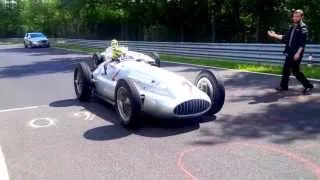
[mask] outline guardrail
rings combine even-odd
[[[199,43],[177,42],[156,42],[134,41],[119,41],[120,45],[128,46],[132,50],[136,51],[149,52],[153,52],[155,51],[159,53],[174,55],[194,57],[206,57],[226,59],[247,61],[269,63],[281,63],[284,61],[284,57],[283,53],[284,45],[282,44],[257,44],[235,43]],[[320,64],[320,45],[311,44],[306,46],[305,55],[304,53],[303,63]],[[105,48],[111,41],[92,40],[76,39],[63,39],[64,42],[70,44],[75,44],[86,47]],[[312,57],[310,62],[309,56]]]
[[[236,43],[202,43],[180,42],[158,42],[136,41],[119,41],[120,45],[128,46],[130,50],[136,51],[147,52],[156,52],[165,54],[174,55],[194,57],[203,57],[225,59],[246,61],[268,63],[283,63],[284,59],[283,51],[284,49],[284,44],[258,44]],[[52,41],[63,43],[74,44],[79,45],[84,47],[105,48],[110,44],[110,41],[102,40],[69,39],[58,38],[60,39],[52,39]],[[320,45],[316,44],[307,44],[302,63],[320,64]]]

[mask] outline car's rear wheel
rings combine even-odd
[[[210,97],[212,105],[210,109],[210,110],[206,113],[211,115],[214,114],[218,113],[222,108],[224,104],[225,98],[225,90],[223,82],[220,78],[210,71],[206,70],[202,70],[198,75],[196,78],[194,83],[196,87],[197,87],[204,92]]]
[[[123,79],[119,80],[116,87],[115,96],[115,102],[117,111],[120,117],[121,122],[125,127],[130,128],[135,128],[139,127],[140,123],[141,103],[139,94],[135,86],[131,80],[126,80]]]
[[[157,53],[153,52],[151,54],[150,52],[150,57],[152,57],[155,61],[154,67],[155,66],[160,67],[160,62],[161,64],[160,59],[160,57]]]
[[[80,63],[79,63],[75,69],[74,74],[74,86],[77,97],[80,101],[88,101],[91,96],[91,72],[89,67],[86,63],[82,62]]]
[[[99,66],[99,63],[100,65],[103,61],[103,57],[101,57],[101,55],[97,53],[94,53],[92,57],[92,68],[95,69]]]

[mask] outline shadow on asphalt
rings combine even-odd
[[[186,120],[180,120],[160,119],[152,117],[146,116],[142,116],[142,124],[141,128],[135,130],[127,129],[119,123],[118,116],[113,106],[102,101],[94,97],[91,102],[84,103],[79,101],[75,99],[71,99],[54,102],[49,105],[55,107],[60,107],[81,106],[86,110],[103,119],[113,124],[91,129],[84,133],[84,137],[90,140],[101,141],[117,139],[121,138],[134,134],[147,137],[151,137],[156,138],[172,136],[176,135],[190,132],[199,129],[200,125],[198,124],[202,123],[214,121],[216,117],[209,117],[205,116],[201,118],[190,119]]]
[[[247,113],[232,115],[219,115],[219,120],[214,123],[215,128],[201,128],[202,136],[211,139],[207,140],[200,139],[190,142],[191,144],[207,146],[219,144],[235,140],[266,139],[273,143],[284,144],[289,144],[299,140],[315,140],[320,138],[320,95],[319,82],[313,82],[316,88],[313,90],[312,95],[302,95],[302,85],[293,77],[290,81],[290,91],[278,92],[273,88],[279,85],[281,77],[247,73],[234,72],[230,73],[226,72],[223,77],[226,88],[227,98],[226,103],[236,103],[240,102],[246,104],[247,108],[258,106],[258,104],[263,106],[263,110],[252,113]],[[187,67],[178,67],[181,69],[175,72],[186,73],[198,73],[202,68],[185,66]],[[210,69],[215,73],[219,74],[226,70],[216,69]],[[178,65],[171,64],[167,67],[173,67]],[[247,92],[243,90],[248,90]]]
[[[62,49],[58,49],[53,47],[49,48],[42,47],[30,48],[24,48],[23,44],[19,45],[13,45],[13,47],[8,48],[4,48],[0,49],[0,53],[10,53],[23,54],[32,56],[36,56],[53,55],[63,55],[72,54],[72,51]],[[86,54],[88,53],[79,52],[75,53],[78,54],[88,55]]]
[[[35,76],[47,74],[60,73],[66,73],[71,72],[75,69],[76,64],[83,61],[89,63],[89,58],[58,58],[54,59],[51,59],[47,61],[42,61],[34,62],[30,64],[16,65],[5,67],[0,68],[0,78],[19,78],[27,76]]]
[[[296,103],[284,104],[269,104],[264,111],[260,112],[244,114],[240,114],[236,116],[225,115],[219,118],[219,121],[214,122],[216,126],[218,126],[221,132],[214,132],[210,129],[201,129],[203,136],[208,136],[214,139],[226,139],[229,141],[243,139],[241,140],[260,139],[265,138],[273,143],[284,144],[288,144],[298,140],[315,140],[319,138],[320,132],[320,96],[299,96],[300,100]],[[264,99],[264,96],[253,97],[253,99]],[[204,142],[198,142],[196,141],[192,144],[207,144]],[[208,145],[213,141],[207,141]]]
[[[258,104],[273,103],[281,101],[291,101],[297,99],[297,100],[301,99],[308,99],[308,96],[312,94],[302,95],[301,89],[290,89],[289,91],[279,92],[275,90],[271,92],[266,93],[263,95],[254,95],[248,96],[250,95],[243,96],[239,96],[230,100],[230,102],[238,102],[249,101],[249,103],[247,103],[251,105]],[[313,94],[319,94],[320,96],[320,92],[318,89],[314,89],[316,90],[313,90]]]

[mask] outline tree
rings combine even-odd
[[[180,41],[239,42],[272,42],[266,35],[266,30],[273,29],[284,33],[290,24],[289,17],[291,8],[302,8],[305,12],[305,22],[309,25],[310,35],[310,39],[314,42],[320,42],[320,5],[319,0],[204,0],[16,0],[17,4],[10,6],[4,4],[4,1],[0,1],[0,36],[5,36],[20,35],[27,31],[42,31],[50,36],[104,39],[118,38],[124,40]]]

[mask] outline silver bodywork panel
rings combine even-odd
[[[127,51],[128,58],[123,61],[118,62],[109,62],[108,58],[93,71],[93,81],[95,85],[95,93],[99,96],[108,101],[114,102],[115,98],[115,91],[117,83],[119,79],[131,79],[140,94],[142,105],[142,111],[145,113],[153,116],[169,118],[175,118],[196,117],[204,114],[211,108],[211,101],[208,95],[199,89],[189,81],[183,77],[170,71],[155,66],[149,65],[150,61],[154,61],[151,57],[139,53]],[[101,54],[107,57],[112,55],[103,52]],[[143,61],[137,61],[138,59]]]

